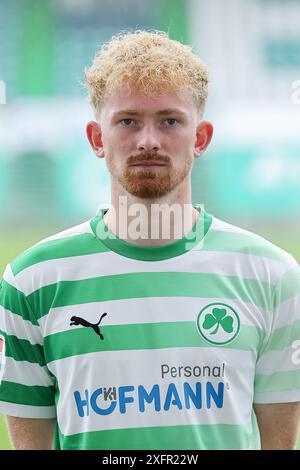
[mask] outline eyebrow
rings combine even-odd
[[[155,113],[161,116],[166,116],[174,114],[184,117],[188,116],[185,112],[177,108],[168,108]],[[143,114],[143,113],[133,109],[125,109],[116,112],[112,114],[112,118],[115,118],[122,115],[137,116],[139,116]]]

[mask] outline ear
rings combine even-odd
[[[213,127],[211,123],[207,121],[203,121],[197,126],[196,135],[196,139],[195,143],[194,152],[195,157],[198,157],[205,151],[209,144],[212,138],[213,134]]]
[[[86,130],[87,136],[90,144],[93,149],[94,152],[97,157],[102,158],[104,157],[104,151],[102,137],[102,133],[100,125],[95,121],[90,121],[87,123]]]

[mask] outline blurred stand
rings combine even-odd
[[[281,240],[287,234],[299,237],[300,231],[300,145],[299,141],[300,105],[296,88],[300,67],[300,35],[299,31],[300,3],[293,0],[163,0],[89,1],[69,0],[12,0],[0,3],[0,80],[6,85],[6,104],[0,104],[0,232],[16,231],[50,233],[80,222],[92,216],[100,205],[108,203],[110,197],[109,178],[104,162],[94,157],[85,136],[85,123],[93,117],[83,85],[83,70],[92,60],[101,43],[123,29],[154,28],[169,30],[171,37],[193,45],[194,49],[209,66],[211,81],[209,100],[205,118],[213,122],[215,129],[214,138],[207,152],[195,163],[192,177],[194,202],[204,203],[208,211],[220,218],[271,237],[275,234]]]

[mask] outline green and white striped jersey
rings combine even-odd
[[[93,219],[41,241],[15,259],[5,270],[0,292],[0,337],[2,348],[0,399],[0,411],[7,415],[32,418],[57,418],[54,449],[260,449],[260,437],[252,403],[272,403],[300,401],[300,271],[294,257],[257,235],[219,220],[202,209],[193,231],[184,238],[168,245],[156,247],[141,247],[120,240],[107,231],[103,221],[103,209]],[[192,244],[192,232],[198,239]]]

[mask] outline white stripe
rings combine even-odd
[[[33,247],[49,241],[57,240],[63,238],[70,237],[86,233],[93,233],[90,224],[90,220],[88,220],[76,226],[69,228],[58,233],[43,239],[39,242],[34,245],[33,246]]]
[[[218,217],[213,216],[212,218],[212,222],[210,228],[210,230],[215,231],[225,231],[235,233],[239,233],[243,235],[247,235],[256,239],[261,237],[258,235],[252,232],[237,226],[233,225],[222,220],[217,218]]]
[[[1,383],[4,371],[5,361],[5,355],[6,345],[5,338],[4,336],[0,334],[0,385]]]
[[[258,403],[256,404],[263,403],[261,404],[268,403],[279,403],[300,402],[300,389],[296,390],[291,390],[276,392],[271,392],[259,393],[255,394],[254,399],[254,403]]]
[[[17,289],[18,289],[14,275],[11,268],[10,263],[6,268],[3,275],[3,279],[8,283]]]
[[[69,281],[80,280],[103,276],[145,272],[182,272],[212,274],[228,276],[235,276],[241,279],[250,279],[263,281],[272,284],[276,283],[286,268],[283,263],[258,256],[234,252],[206,252],[196,251],[187,253],[182,257],[180,265],[177,257],[154,262],[148,261],[141,261],[121,256],[113,252],[107,252],[48,260],[33,265],[20,272],[16,277],[17,282],[21,285],[23,291],[26,296],[43,287],[62,281]]]
[[[300,294],[283,302],[278,306],[276,310],[276,314],[274,318],[274,330],[286,326],[290,326],[296,321],[300,321]]]
[[[43,345],[43,339],[41,331],[39,326],[34,325],[28,320],[24,320],[20,315],[12,313],[13,312],[3,308],[0,304],[0,329],[5,332],[9,335],[15,336],[19,339],[27,340],[32,344],[36,344]]]
[[[100,319],[101,315],[106,312],[108,314],[103,320],[101,325],[112,325],[156,323],[191,321],[196,322],[200,310],[209,304],[216,302],[215,298],[177,297],[151,297],[147,298],[125,299],[101,302],[96,302],[59,307],[51,309],[48,314],[40,319],[40,324],[44,337],[53,334],[70,330],[70,319],[73,316],[78,316],[92,323],[97,323]],[[264,332],[269,330],[272,318],[270,314],[262,309],[250,304],[234,299],[221,298],[216,300],[218,302],[225,303],[235,309],[240,318],[242,325],[254,326],[261,329]],[[71,328],[81,328],[81,326],[72,326]]]
[[[273,250],[274,254],[279,261],[285,265],[285,270],[290,269],[297,266],[297,263],[291,254],[276,245],[275,244],[256,233],[243,229],[240,227],[232,225],[214,217],[213,218],[212,223],[208,235],[212,232],[220,232],[220,241],[222,237],[222,232],[226,232],[238,234],[242,235],[248,238],[249,246],[258,247],[262,249],[265,247],[268,251]],[[271,258],[266,258],[269,260]]]
[[[55,407],[47,406],[39,406],[23,405],[11,403],[0,401],[0,412],[5,415],[23,418],[56,418],[56,411]]]
[[[174,349],[128,351],[106,351],[67,358],[49,363],[49,369],[57,376],[60,393],[57,413],[60,430],[64,435],[101,430],[135,428],[153,426],[166,426],[208,424],[247,424],[250,420],[252,408],[252,396],[255,360],[252,353],[243,351],[222,350],[218,348],[203,348],[200,353],[199,348],[186,348]],[[81,398],[85,400],[85,390],[88,390],[89,396],[96,390],[100,388],[121,386],[134,386],[134,392],[128,392],[127,396],[135,396],[135,402],[126,405],[126,413],[121,414],[118,405],[113,413],[105,416],[97,414],[91,407],[89,416],[79,417],[73,392],[78,391]],[[224,378],[211,377],[175,377],[171,371],[171,367],[200,366],[204,371],[203,366],[218,367],[222,368],[222,362],[226,363]],[[149,404],[145,403],[145,412],[140,412],[138,408],[137,393],[140,384],[149,392],[155,384],[159,384],[161,399],[161,411],[155,411],[153,402]],[[182,388],[184,382],[188,382],[194,390],[195,382],[201,382],[203,387],[202,408],[197,410],[191,402],[191,409],[185,409]],[[216,389],[219,382],[224,382],[224,403],[222,408],[217,408],[213,401],[211,409],[207,409],[205,386],[207,381],[211,381]],[[171,405],[169,412],[163,409],[166,391],[170,383],[176,384],[184,410],[179,410],[177,406]],[[162,379],[161,368],[162,363],[170,366],[170,373]],[[111,405],[111,401],[105,402],[102,396],[97,398],[97,405],[106,408]],[[87,412],[87,406],[82,408]],[[247,374],[242,373],[246,370]]]
[[[264,353],[260,358],[257,363],[256,373],[265,374],[272,374],[277,372],[292,371],[299,371],[299,364],[297,364],[292,360],[295,349],[292,348],[292,346],[291,346],[279,351],[272,351]]]
[[[41,386],[48,387],[54,385],[54,381],[50,375],[49,372],[45,366],[43,367],[38,364],[34,364],[26,361],[17,361],[10,357],[5,357],[5,364],[2,379],[3,380],[24,385],[29,386]]]

